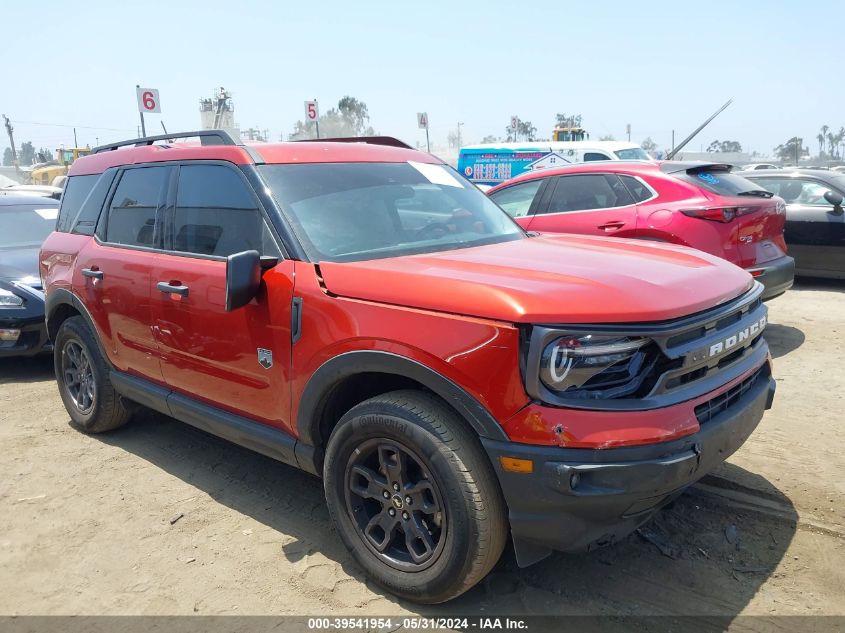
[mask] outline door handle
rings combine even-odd
[[[81,272],[83,276],[99,280],[102,280],[104,276],[103,272],[95,268],[82,268]]]
[[[617,221],[612,221],[598,226],[597,228],[607,231],[611,231],[621,229],[625,224],[625,222]]]
[[[172,283],[162,281],[157,283],[157,287],[162,293],[169,294],[177,294],[183,297],[189,296],[189,288],[177,281]]]

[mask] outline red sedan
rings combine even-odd
[[[579,164],[529,173],[492,188],[487,194],[524,227],[530,231],[600,235],[668,242],[695,248],[721,257],[747,270],[765,286],[764,298],[776,297],[793,285],[794,260],[787,255],[784,238],[785,208],[783,200],[731,171],[731,165],[706,163],[665,162],[659,163],[607,161]]]

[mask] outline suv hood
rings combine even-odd
[[[652,242],[569,235],[543,235],[504,243],[426,254],[348,263],[323,262],[318,265],[327,291],[339,296],[517,323],[607,323],[663,321],[706,310],[741,295],[754,284],[749,273],[720,258],[683,247]]]

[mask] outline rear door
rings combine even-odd
[[[544,195],[544,201],[530,221],[527,228],[538,231],[625,237],[634,236],[636,227],[637,209],[633,196],[616,173],[581,173],[558,176],[549,182],[548,186],[553,188],[550,195]]]
[[[293,295],[293,261],[284,259],[265,273],[258,296],[248,305],[230,312],[225,309],[226,283],[226,256],[247,250],[257,250],[261,255],[280,257],[280,250],[260,203],[241,172],[230,164],[193,162],[179,166],[167,216],[166,251],[157,256],[151,275],[151,287],[154,330],[161,352],[163,376],[169,386],[178,392],[229,411],[290,431],[290,400],[289,391],[291,344],[291,306]]]
[[[829,191],[842,194],[840,190],[820,180],[808,177],[770,176],[762,175],[752,177],[754,182],[784,199],[786,203],[786,216],[785,237],[790,253],[796,260],[796,267],[801,273],[845,276],[845,215],[836,212],[833,207],[823,196]]]
[[[122,169],[119,173],[97,228],[96,238],[88,241],[78,254],[72,283],[74,293],[81,299],[94,321],[110,360],[118,369],[161,383],[162,377],[157,344],[152,332],[152,314],[150,302],[150,275],[154,259],[161,246],[164,206],[172,168],[168,166],[145,166]],[[78,228],[83,229],[84,218],[76,221]]]

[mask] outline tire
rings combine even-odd
[[[87,433],[101,433],[121,427],[129,421],[130,413],[122,399],[114,389],[109,379],[109,367],[102,355],[93,333],[81,316],[67,318],[59,328],[54,345],[54,366],[60,395],[68,413],[76,426]]]
[[[479,582],[499,560],[508,535],[507,510],[495,473],[474,432],[440,399],[422,391],[402,390],[374,397],[354,407],[343,416],[329,438],[323,472],[328,509],[343,541],[358,562],[377,583],[393,594],[418,603],[435,604],[455,598]]]

